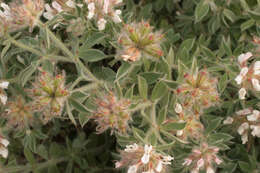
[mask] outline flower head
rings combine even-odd
[[[154,57],[158,58],[163,55],[160,45],[162,41],[163,35],[159,32],[153,32],[153,27],[150,26],[148,22],[142,21],[143,22],[136,23],[126,24],[123,29],[123,30],[120,34],[118,40],[119,43],[122,47],[122,49],[118,51],[118,57],[122,58],[125,61],[137,61],[144,55],[149,58]]]
[[[199,147],[196,147],[193,149],[191,154],[184,160],[183,165],[188,166],[189,166],[192,171],[190,172],[198,172],[201,170],[205,170],[209,173],[215,172],[213,168],[214,163],[215,164],[218,165],[222,163],[222,161],[217,155],[220,149],[214,146],[208,146],[208,144],[204,143]]]
[[[129,113],[128,108],[130,105],[130,101],[126,99],[119,99],[115,96],[113,92],[110,92],[109,94],[101,96],[100,97],[96,99],[97,109],[93,116],[92,117],[97,123],[98,124],[96,129],[98,133],[103,133],[106,129],[111,129],[111,134],[115,131],[119,133],[124,134],[127,132],[128,128],[128,121],[131,120],[130,111]]]
[[[177,92],[179,98],[182,103],[182,105],[184,109],[188,109],[192,111],[196,114],[197,114],[201,113],[203,109],[207,108],[216,104],[219,100],[219,95],[217,89],[217,79],[211,77],[207,70],[200,70],[200,71],[193,73],[195,74],[186,73],[184,76],[184,82],[178,87]]]
[[[243,100],[244,99],[248,89],[255,91],[260,91],[260,86],[259,82],[260,78],[260,61],[257,61],[253,63],[249,66],[247,64],[247,60],[251,57],[253,56],[251,52],[249,52],[245,54],[241,54],[238,58],[238,62],[241,69],[239,75],[238,74],[234,80],[235,80],[237,84],[241,86],[241,88],[239,91],[239,99]]]
[[[33,121],[33,118],[32,105],[25,102],[25,101],[22,97],[18,96],[15,100],[10,101],[7,103],[7,107],[5,115],[8,121],[7,122],[8,125],[19,128],[23,128],[28,125],[31,125]]]
[[[171,164],[171,162],[174,158],[168,155],[164,155],[157,152],[156,151],[153,147],[153,146],[145,144],[147,145],[143,146],[145,147],[136,144],[125,147],[128,148],[122,151],[121,152],[121,157],[122,159],[120,161],[116,162],[116,168],[127,167],[128,169],[128,173],[136,173],[140,172],[153,173],[166,173],[167,168],[168,167],[166,166]],[[131,148],[131,150],[127,149]]]
[[[42,70],[40,68],[40,74],[33,85],[34,86],[30,91],[31,96],[34,100],[33,105],[34,110],[39,112],[43,112],[44,118],[45,123],[53,117],[62,115],[61,114],[64,106],[65,99],[66,100],[69,95],[69,91],[67,89],[65,85],[65,71],[61,74],[54,76],[50,73]]]
[[[85,0],[86,3],[88,8],[88,13],[87,18],[90,19],[95,18],[96,22],[97,20],[98,29],[100,30],[104,30],[107,22],[107,19],[111,18],[115,23],[119,23],[122,21],[120,17],[121,13],[121,10],[116,10],[114,9],[122,3],[122,0]]]

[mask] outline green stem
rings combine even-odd
[[[55,43],[64,53],[70,57],[72,61],[74,61],[77,65],[77,62],[79,66],[83,69],[85,73],[87,73],[89,77],[91,77],[94,81],[99,82],[99,80],[93,75],[89,69],[85,67],[85,66],[80,60],[78,56],[74,55],[73,54],[64,44],[61,40],[57,38],[55,34],[49,29],[47,25],[44,24],[40,21],[38,21],[39,27],[47,32],[50,37]]]

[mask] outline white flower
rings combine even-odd
[[[120,19],[121,11],[122,10],[116,10],[115,13],[114,12],[112,18],[115,23],[119,23],[122,22],[121,17]]]
[[[240,75],[239,75],[234,79],[239,86],[242,82],[243,77]]]
[[[181,104],[177,103],[175,107],[175,112],[179,114],[180,113],[183,111],[182,108]]]
[[[260,112],[257,110],[253,110],[253,114],[247,116],[247,120],[250,121],[256,121],[259,117],[260,115],[259,114]]]
[[[7,96],[2,94],[0,94],[0,101],[3,102],[1,103],[5,105],[7,101]]]
[[[129,152],[133,152],[137,150],[138,149],[138,145],[135,143],[132,145],[127,145],[125,150],[123,151]]]
[[[260,87],[259,80],[253,78],[251,81],[252,81],[253,88],[257,91],[260,91]]]
[[[9,145],[9,141],[3,138],[0,138],[0,143],[5,147],[7,147]]]
[[[247,53],[239,55],[238,57],[238,61],[240,65],[241,64],[246,61],[251,57],[252,57],[252,53],[251,52],[247,52]]]
[[[9,141],[3,138],[0,138],[0,155],[2,155],[2,157],[7,158],[8,154],[8,149],[6,148],[9,144]]]
[[[138,166],[137,165],[133,165],[129,167],[127,173],[136,173],[137,171]]]
[[[71,8],[75,8],[75,4],[72,0],[68,0],[66,3],[67,6]]]
[[[157,172],[161,172],[163,167],[162,168],[163,164],[162,166],[162,161],[160,160],[157,165],[155,169]]]
[[[107,22],[104,18],[100,18],[102,19],[99,19],[97,23],[98,27],[98,28],[100,31],[105,29],[105,26]]]
[[[88,10],[89,10],[87,18],[89,19],[93,18],[93,17],[95,13],[95,6],[94,2],[90,3],[88,5]]]
[[[144,154],[141,159],[142,163],[147,164],[149,161],[150,157],[150,153],[152,150],[152,146],[151,145],[147,146],[149,145],[145,145],[144,150]]]
[[[122,3],[123,0],[118,0],[114,3],[117,4]]]
[[[231,117],[227,117],[227,119],[223,121],[223,124],[232,124],[233,120],[233,118]]]
[[[252,125],[250,127],[252,130],[251,134],[254,136],[260,137],[260,126]]]
[[[175,159],[174,158],[168,155],[169,156],[163,156],[163,158],[162,163],[166,165],[169,164],[171,164],[171,161]]]
[[[12,20],[11,11],[10,13],[10,8],[7,4],[3,3],[2,2],[0,6],[4,9],[4,11],[0,10],[0,16],[6,19],[7,20]]]
[[[259,75],[260,73],[260,61],[256,61],[254,65],[254,75]]]
[[[244,77],[244,75],[245,77],[248,72],[248,67],[243,67],[240,72],[240,75]]]
[[[61,6],[59,4],[59,2],[58,4],[55,0],[53,3],[52,1],[52,7],[58,11],[58,13],[62,12],[63,11]]]
[[[248,109],[244,109],[236,112],[237,115],[246,115],[252,113],[252,111],[251,110],[247,108]]]
[[[189,159],[186,158],[182,164],[184,166],[185,165],[189,166],[192,162],[192,161],[193,160]]]
[[[207,173],[215,173],[215,172],[212,167],[208,166],[206,172]]]
[[[193,171],[192,169],[190,173],[199,173],[199,170],[197,169],[193,169]]]
[[[243,136],[242,134],[241,141],[242,139],[242,144],[245,144],[248,140],[248,134],[246,132]]]
[[[7,81],[2,81],[4,82],[0,82],[0,88],[7,89],[9,84],[9,82]]]
[[[8,152],[7,148],[6,148],[2,146],[1,148],[0,146],[0,155],[2,155],[2,157],[7,158],[8,154]]]
[[[241,88],[239,91],[239,98],[240,100],[244,100],[246,95],[246,93],[247,93],[245,88]]]
[[[47,12],[45,12],[43,13],[43,17],[49,20],[52,20],[54,16],[53,13],[53,11],[49,4],[45,4],[45,8]]]
[[[204,166],[204,159],[202,158],[198,160],[197,163],[197,169],[199,169]]]
[[[177,130],[177,136],[182,136],[183,134],[183,130]]]
[[[244,123],[240,125],[240,126],[237,130],[237,131],[241,136],[245,131],[246,130],[249,128],[249,124],[246,122],[244,122]]]

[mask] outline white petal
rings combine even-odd
[[[255,121],[259,118],[260,114],[259,116],[259,111],[257,110],[253,110],[253,114],[247,116],[247,120],[250,121]]]
[[[144,150],[146,154],[150,153],[152,150],[152,146],[150,145],[145,144]]]
[[[52,13],[50,12],[44,12],[43,15],[43,17],[49,20],[52,20],[54,17]]]
[[[0,95],[0,101],[1,101],[3,105],[5,105],[7,101],[7,96],[5,95]]]
[[[182,108],[181,104],[177,103],[175,107],[175,112],[179,114],[180,113],[183,111]]]
[[[260,126],[252,125],[250,127],[252,130],[251,134],[254,136],[260,137]]]
[[[186,160],[182,163],[183,167],[185,165],[189,166],[192,162],[192,160],[190,159],[184,159]]]
[[[105,29],[105,26],[107,22],[105,19],[101,18],[102,19],[99,19],[97,23],[98,27],[98,28],[100,31]]]
[[[260,61],[256,61],[254,65],[254,75],[259,75],[260,73]]]
[[[237,131],[241,136],[244,132],[244,131],[248,129],[249,128],[249,124],[247,122],[243,122],[245,123],[241,124],[237,130]]]
[[[108,13],[109,1],[110,0],[104,0],[104,3],[103,10],[106,15]]]
[[[159,161],[159,162],[156,167],[155,169],[157,172],[161,172],[163,167],[162,162],[163,161]]]
[[[148,163],[150,158],[150,154],[146,154],[146,153],[142,156],[141,160],[143,164],[147,164]]]
[[[247,93],[245,88],[241,88],[239,91],[239,98],[240,100],[244,100],[246,95],[246,93]]]
[[[252,53],[250,52],[245,53],[247,54],[243,54],[239,55],[238,60],[239,63],[241,64],[246,61],[251,57],[252,57]]]
[[[212,167],[208,166],[207,169],[206,173],[215,173],[215,172]]]
[[[133,165],[129,167],[127,173],[136,173],[137,171],[138,166],[137,165]]]
[[[240,75],[239,75],[234,79],[239,86],[242,82],[243,77]]]
[[[216,164],[218,165],[222,163],[222,159],[221,161],[217,156],[215,159]]]
[[[1,3],[1,7],[6,11],[10,11],[10,7],[6,4],[5,3]]]
[[[227,117],[227,119],[223,121],[223,124],[232,124],[233,120],[233,118],[231,117]]]
[[[0,143],[6,147],[9,145],[9,141],[5,139],[1,138],[0,141]]]
[[[127,145],[125,150],[124,151],[128,152],[132,152],[136,151],[139,147],[135,142],[133,145]]]
[[[88,6],[88,10],[94,12],[95,8],[95,3],[93,2],[91,3],[89,3]]]
[[[52,7],[58,11],[59,13],[63,11],[61,6],[59,4],[59,2],[58,4],[55,0],[53,3],[52,1]]]
[[[89,12],[87,17],[88,19],[92,19],[94,15],[94,13],[93,12]]]
[[[199,169],[204,166],[204,162],[203,158],[202,158],[198,160],[197,163],[197,169]]]
[[[9,82],[7,81],[2,81],[4,82],[0,82],[0,88],[7,89],[9,84]]]
[[[4,147],[1,147],[0,150],[0,155],[2,155],[2,157],[7,158],[8,154],[8,150]]]
[[[121,14],[121,10],[116,10],[115,13],[114,13],[112,18],[115,23],[119,23],[122,22],[122,21],[119,15]]]
[[[177,136],[182,136],[183,134],[183,130],[178,130],[177,132]]]
[[[253,78],[251,81],[252,81],[253,88],[257,91],[260,91],[260,87],[259,80]]]
[[[242,144],[245,144],[248,140],[248,134],[247,133],[243,135],[242,134],[241,141],[242,139]]]
[[[237,115],[246,115],[252,113],[251,109],[247,109],[249,108],[245,109],[244,109],[236,112]]]
[[[66,3],[67,6],[73,8],[75,8],[75,4],[72,0],[68,0]]]
[[[242,77],[246,76],[246,75],[248,72],[248,68],[247,67],[243,67],[240,72],[240,74]]]

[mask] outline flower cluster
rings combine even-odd
[[[43,13],[43,17],[49,20],[51,20],[56,16],[62,13],[72,14],[72,13],[76,11],[77,10],[75,10],[77,6],[79,7],[83,7],[83,4],[78,4],[76,3],[72,0],[58,0],[54,1],[50,4],[45,4],[45,10],[47,10]],[[62,24],[63,19],[64,18],[59,18],[53,28],[56,28],[61,22]]]
[[[196,115],[192,114],[194,113],[188,110],[183,110],[181,104],[177,103],[175,108],[175,112],[179,115],[178,116],[172,119],[170,119],[166,120],[163,124],[167,126],[167,124],[174,123],[185,123],[185,125],[183,129],[181,130],[173,130],[173,134],[174,133],[180,138],[184,140],[191,139],[199,139],[201,136],[204,130],[204,128],[200,121],[197,119]]]
[[[210,75],[207,70],[199,70],[201,71],[197,71],[192,74],[186,73],[184,76],[185,82],[178,87],[177,90],[177,94],[184,108],[192,110],[195,114],[197,114],[201,113],[203,109],[207,108],[216,104],[219,100],[219,95],[217,89],[217,79],[210,76]]]
[[[236,116],[232,117],[227,117],[227,119],[222,123],[227,124],[234,124],[238,127],[237,130],[237,131],[241,136],[242,143],[245,144],[248,140],[248,135],[251,130],[251,135],[254,136],[260,137],[260,112],[257,110],[253,110],[252,108],[248,108],[236,112]]]
[[[127,24],[125,25],[120,35],[119,36],[118,43],[122,46],[122,50],[118,51],[118,56],[124,60],[125,61],[138,61],[141,57],[145,55],[149,58],[150,57],[157,57],[157,58],[163,55],[163,53],[160,46],[163,36],[160,32],[153,32],[153,29],[148,22],[143,21],[139,23],[135,23]]]
[[[121,10],[114,10],[114,8],[122,3],[122,0],[85,0],[86,4],[87,2],[88,9],[88,13],[87,18],[90,19],[95,18],[97,21],[97,25],[99,30],[104,30],[107,22],[106,18],[109,17],[116,23],[120,23],[122,21],[120,17],[121,13]]]
[[[40,74],[35,83],[33,83],[34,88],[30,90],[30,93],[34,101],[33,104],[33,109],[37,111],[43,112],[44,118],[46,122],[50,120],[53,116],[60,116],[62,112],[64,105],[65,100],[66,100],[69,95],[69,92],[65,86],[65,73],[59,74],[55,76],[48,72],[41,70]]]
[[[26,104],[25,100],[21,97],[20,96],[15,99],[16,100],[10,101],[7,104],[6,114],[5,112],[5,114],[8,121],[8,125],[13,126],[19,128],[23,128],[27,125],[31,124],[33,119],[32,107],[31,104]]]
[[[257,61],[252,64],[248,67],[247,64],[247,60],[253,56],[251,52],[246,52],[248,53],[242,54],[238,57],[238,62],[241,69],[240,73],[235,79],[236,83],[241,86],[241,88],[238,93],[239,93],[239,99],[244,100],[247,92],[247,89],[251,89],[256,91],[260,91],[260,86],[259,82],[260,78],[260,61]]]
[[[1,8],[2,6],[3,10],[0,10],[1,27],[3,27],[3,32],[1,28],[1,34],[8,31],[12,31],[25,27],[29,26],[31,32],[35,25],[37,25],[37,22],[40,17],[41,16],[44,9],[44,4],[43,0],[20,0],[19,2],[15,2],[8,5],[4,3],[1,3]]]
[[[0,100],[3,105],[5,105],[7,101],[7,95],[5,93],[4,89],[7,89],[9,84],[9,82],[7,81],[3,81],[1,82],[0,83]]]
[[[3,158],[7,158],[8,156],[8,151],[7,146],[9,145],[9,141],[1,136],[0,137],[0,156],[1,154]]]
[[[111,92],[107,95],[106,95],[99,99],[99,98],[96,99],[96,103],[98,107],[96,111],[92,117],[97,123],[98,124],[96,129],[98,133],[101,133],[110,128],[111,130],[111,134],[116,131],[119,133],[123,134],[127,132],[128,126],[128,121],[132,119],[131,118],[128,108],[130,105],[130,101],[125,99],[119,99]]]
[[[187,157],[183,163],[183,166],[190,166],[191,168],[191,173],[199,173],[200,170],[206,170],[206,173],[215,173],[213,166],[214,163],[218,165],[222,163],[222,161],[217,155],[218,151],[219,153],[219,148],[215,147],[208,146],[208,144],[204,143],[198,148],[195,148],[193,149],[191,154]]]
[[[146,173],[166,173],[167,169],[167,165],[171,165],[171,162],[174,158],[170,156],[163,155],[155,151],[153,147],[150,145],[145,145],[144,147],[136,144],[132,144],[134,145],[128,145],[125,150],[121,151],[121,157],[122,157],[121,161],[116,162],[116,168],[127,167],[128,167],[128,169],[127,173],[141,173],[139,172]]]

